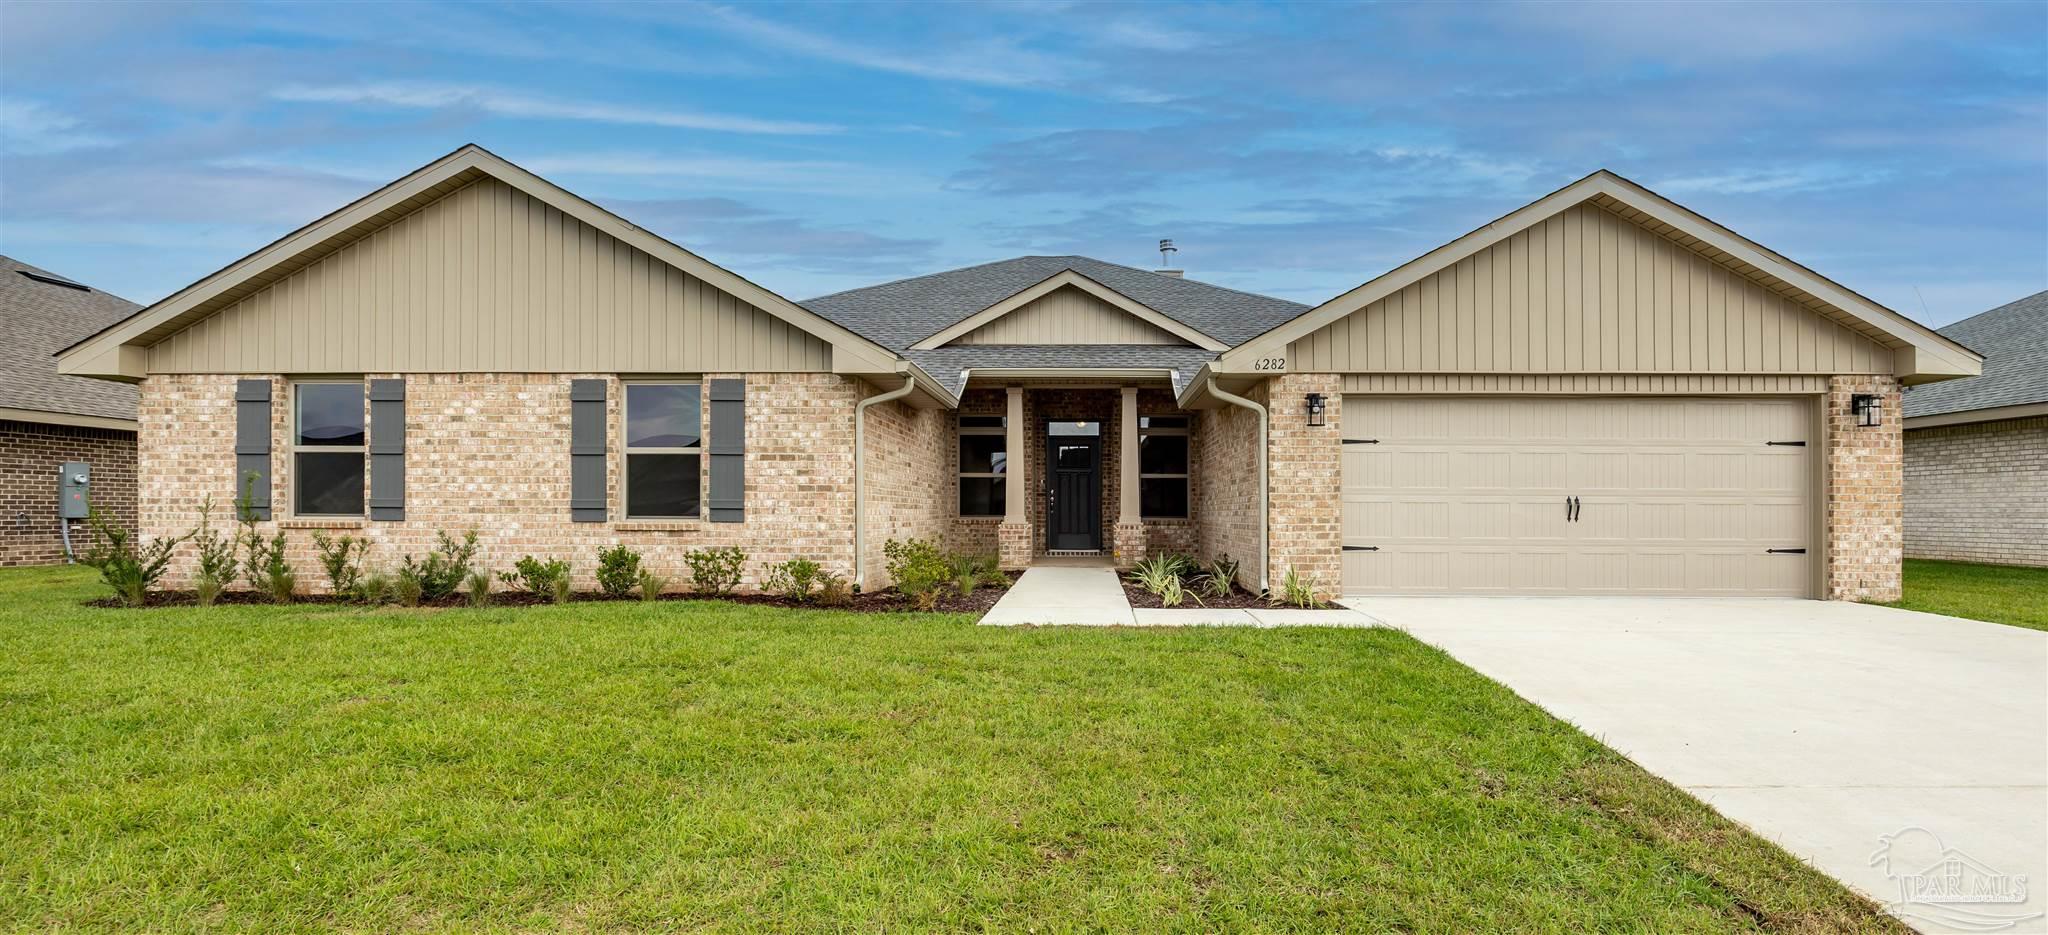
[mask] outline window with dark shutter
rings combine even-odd
[[[571,382],[571,510],[573,522],[605,522],[608,515],[607,493],[606,392],[607,381],[600,379],[578,379]]]
[[[625,385],[624,478],[625,515],[627,519],[697,518],[701,510],[701,385],[696,382],[636,382]]]

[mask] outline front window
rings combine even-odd
[[[1007,428],[1005,418],[997,416],[963,416],[959,418],[958,459],[959,516],[1003,516],[1006,512]]]
[[[1188,516],[1188,487],[1189,439],[1188,420],[1185,416],[1140,417],[1140,513],[1142,518],[1184,518]]]
[[[364,385],[360,382],[319,382],[294,385],[293,428],[293,470],[294,514],[302,516],[360,516],[364,515],[366,458],[366,419]]]
[[[625,514],[629,518],[688,518],[700,515],[701,404],[700,383],[684,383],[632,383],[625,386],[624,477]]]

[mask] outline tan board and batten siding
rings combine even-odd
[[[442,196],[156,343],[150,350],[150,370],[161,373],[516,372],[819,372],[833,369],[830,344],[492,178],[483,178]]]
[[[1519,373],[1728,373],[1803,374],[1890,373],[1893,361],[1889,348],[1687,247],[1603,208],[1582,202],[1289,344],[1287,369],[1294,372]]]
[[[950,342],[968,345],[1052,345],[1107,344],[1185,345],[1189,342],[1076,287],[1068,286],[1055,290]]]

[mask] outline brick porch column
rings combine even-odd
[[[1823,597],[1831,600],[1898,601],[1901,591],[1903,522],[1903,437],[1900,386],[1892,376],[1832,376],[1824,403],[1825,449],[1825,507],[1826,565]],[[1860,394],[1874,395],[1882,408],[1879,426],[1861,427],[1851,409],[1851,397]]]
[[[1031,498],[1026,488],[1026,466],[1028,462],[1025,444],[1024,388],[1012,385],[1007,392],[1005,490],[1006,512],[998,531],[999,562],[1004,568],[1013,569],[1029,566],[1033,551],[1027,505]]]
[[[1139,498],[1140,480],[1138,389],[1134,385],[1121,388],[1120,410],[1120,434],[1119,507],[1112,540],[1116,564],[1121,567],[1129,567],[1145,559],[1147,554],[1146,532],[1142,523]]]

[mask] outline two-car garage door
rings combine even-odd
[[[1815,592],[1817,451],[1814,406],[1802,398],[1513,397],[1349,397],[1344,400],[1342,477],[1345,593],[1443,593],[1811,596]]]

